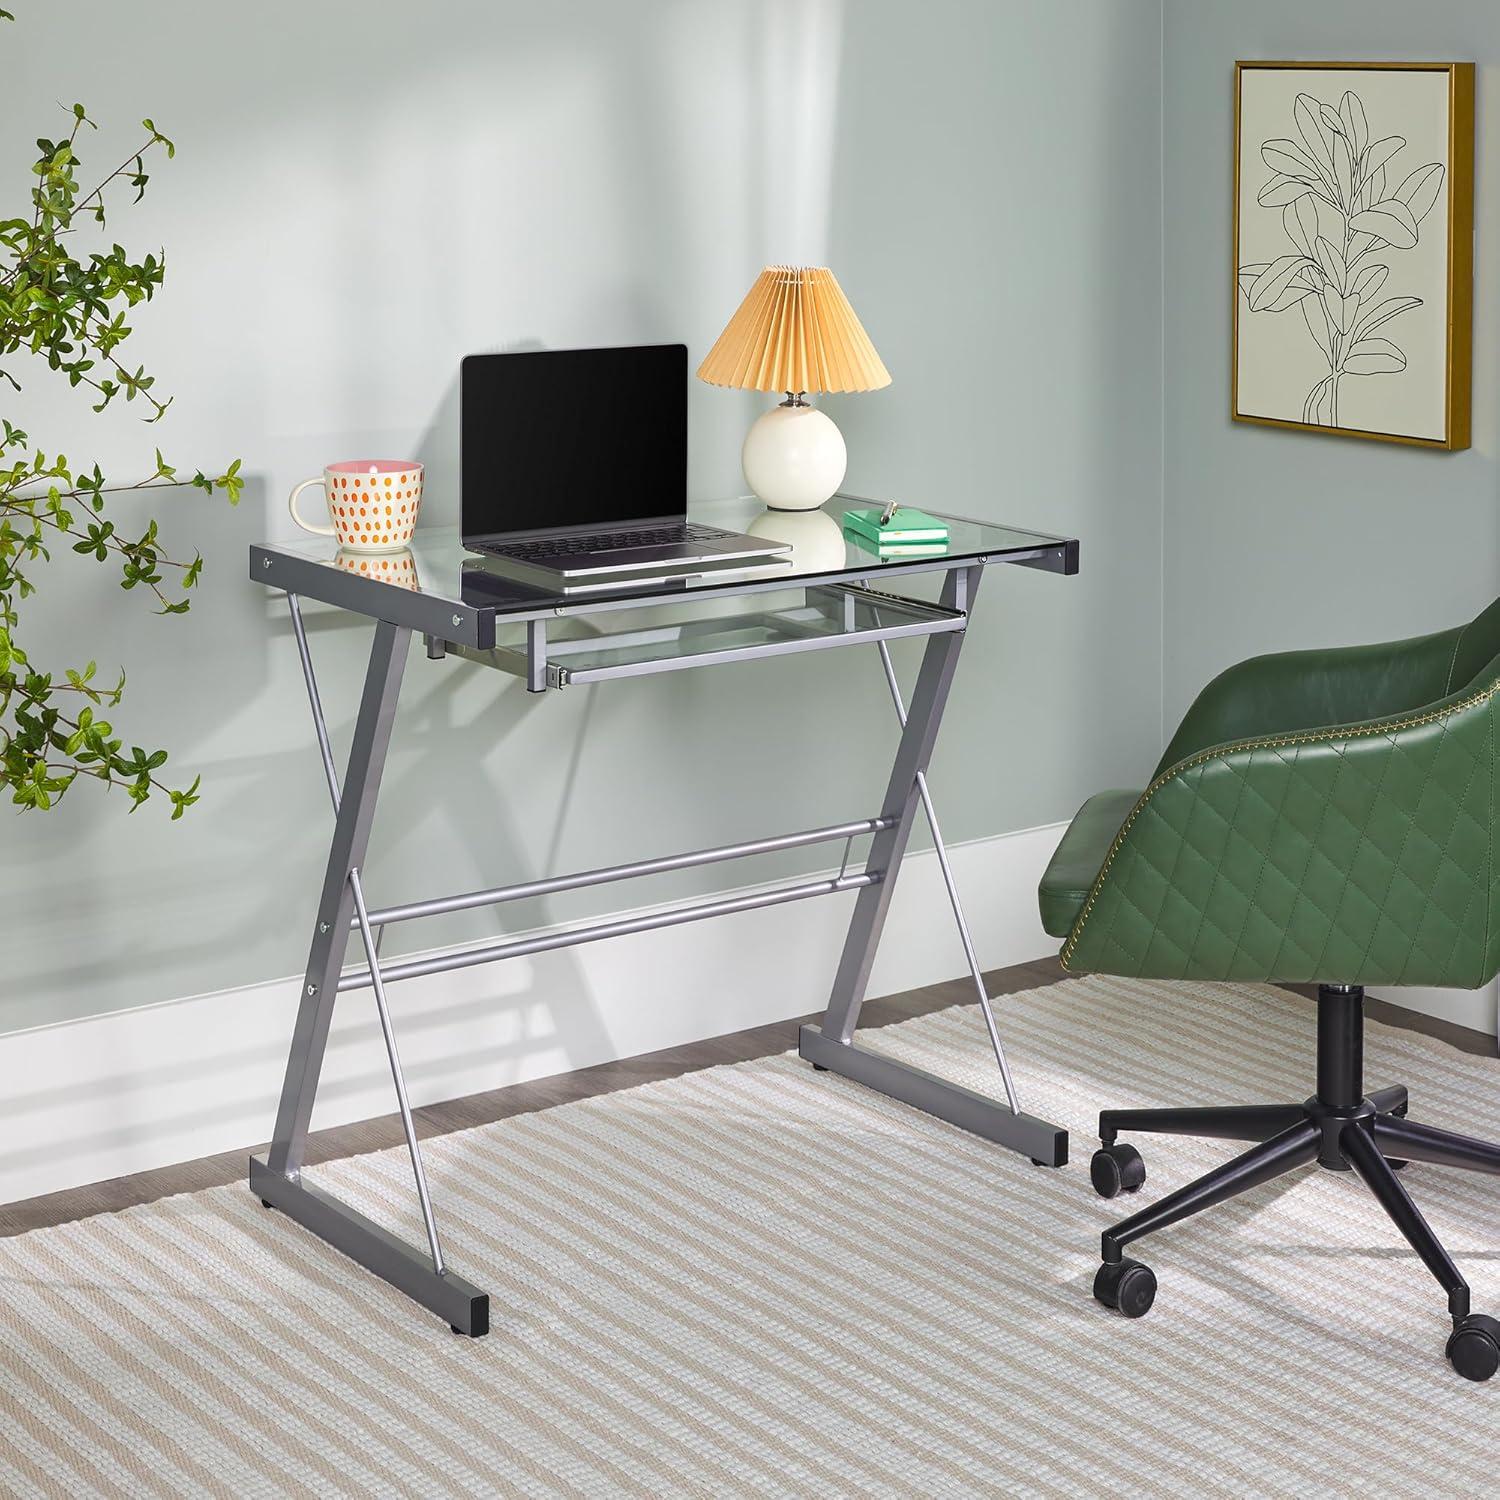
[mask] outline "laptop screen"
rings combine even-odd
[[[687,478],[687,346],[671,345],[470,355],[461,362],[461,523],[464,542],[510,533],[583,525],[607,528],[651,517],[685,517]]]

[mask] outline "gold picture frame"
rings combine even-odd
[[[1469,62],[1241,61],[1235,64],[1231,384],[1232,421],[1455,451],[1470,446],[1472,358],[1474,102],[1475,65]],[[1399,116],[1402,75],[1446,74],[1446,131],[1428,117],[1414,121],[1421,141],[1445,143],[1442,163],[1406,149]],[[1406,270],[1430,296],[1391,296],[1373,303],[1401,253],[1419,248],[1421,222],[1444,199],[1444,254],[1429,244]],[[1444,307],[1405,322],[1414,343],[1412,369],[1405,349],[1373,331],[1402,314],[1435,305],[1440,272]],[[1256,214],[1254,247],[1242,245],[1242,207],[1248,190],[1251,209],[1280,209],[1283,254],[1264,261],[1246,258],[1278,247],[1272,215]],[[1334,75],[1317,95],[1299,91],[1289,111],[1285,95],[1303,83],[1290,72]],[[1379,121],[1368,120],[1356,86],[1359,72],[1373,75],[1365,89],[1383,104]],[[1436,89],[1412,88],[1411,108],[1430,115]],[[1348,381],[1346,376],[1402,376],[1398,381]],[[1262,135],[1273,124],[1286,126],[1281,138]],[[1309,376],[1299,421],[1294,408]],[[1247,83],[1257,94],[1247,109]]]

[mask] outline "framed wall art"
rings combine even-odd
[[[1472,296],[1474,64],[1340,62],[1237,62],[1232,413],[1233,420],[1449,449],[1469,446]]]

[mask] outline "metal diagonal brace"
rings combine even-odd
[[[885,878],[858,896],[825,1012],[818,1023],[805,1025],[799,1031],[799,1054],[818,1068],[831,1071],[1050,1167],[1064,1166],[1069,1156],[1066,1129],[1019,1110],[996,1030],[991,1029],[1008,1098],[1005,1103],[968,1090],[889,1055],[863,1046],[855,1039],[859,1016],[894,886],[919,804],[932,824],[932,810],[925,777],[965,631],[931,635],[927,643],[889,777],[881,814],[892,824],[873,838],[866,867],[881,869]],[[945,607],[969,610],[978,585],[980,564],[947,571],[940,600]],[[940,834],[932,827],[962,935],[968,936]],[[971,970],[984,1000],[976,957],[971,956]]]
[[[362,889],[358,868],[349,871],[349,879],[380,1023],[394,1083],[402,1124],[408,1147],[434,1270],[439,1275],[444,1274],[445,1268],[422,1158],[396,1043],[379,962],[377,941],[372,931]]]
[[[963,910],[947,851],[935,813],[924,770],[918,769],[915,779],[920,799],[933,840],[934,847],[979,1003],[999,1069],[1008,1103],[1013,1113],[1019,1113],[1018,1099],[969,928]],[[878,646],[887,683],[901,728],[906,729],[907,712],[887,643],[880,640]]]
[[[359,831],[347,832],[351,820],[345,810],[298,597],[288,593],[292,623],[336,823],[335,850],[344,842],[349,862],[341,877],[361,935],[435,1274],[445,1274],[442,1251],[380,969],[379,938],[369,921],[360,875],[365,838]],[[319,1014],[322,1024],[298,1027],[270,1158],[271,1167],[292,1177],[299,1173],[302,1148],[317,1082],[343,951],[338,941],[348,926],[327,920],[320,919],[302,1010]],[[362,801],[372,803],[410,632],[381,622],[377,630],[351,765],[360,748],[360,730],[368,725],[376,739],[375,754],[367,758],[365,783],[357,790]],[[366,836],[371,808],[357,809]],[[337,855],[331,852],[329,876],[335,873]],[[297,1057],[298,1041],[307,1036],[302,1057]]]

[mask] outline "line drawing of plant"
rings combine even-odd
[[[1371,337],[1375,329],[1424,302],[1420,296],[1398,296],[1375,302],[1388,277],[1389,265],[1365,259],[1387,251],[1410,250],[1418,244],[1421,223],[1436,202],[1446,171],[1441,163],[1431,161],[1407,173],[1390,192],[1387,171],[1407,140],[1395,134],[1373,141],[1360,96],[1347,90],[1336,108],[1305,93],[1297,94],[1292,113],[1300,142],[1281,137],[1261,142],[1261,158],[1272,175],[1256,196],[1260,207],[1281,210],[1284,231],[1296,253],[1238,267],[1237,282],[1251,313],[1281,313],[1297,307],[1329,371],[1306,393],[1302,420],[1309,425],[1338,427],[1339,385],[1342,377],[1398,373],[1406,368],[1406,354],[1386,337]]]

